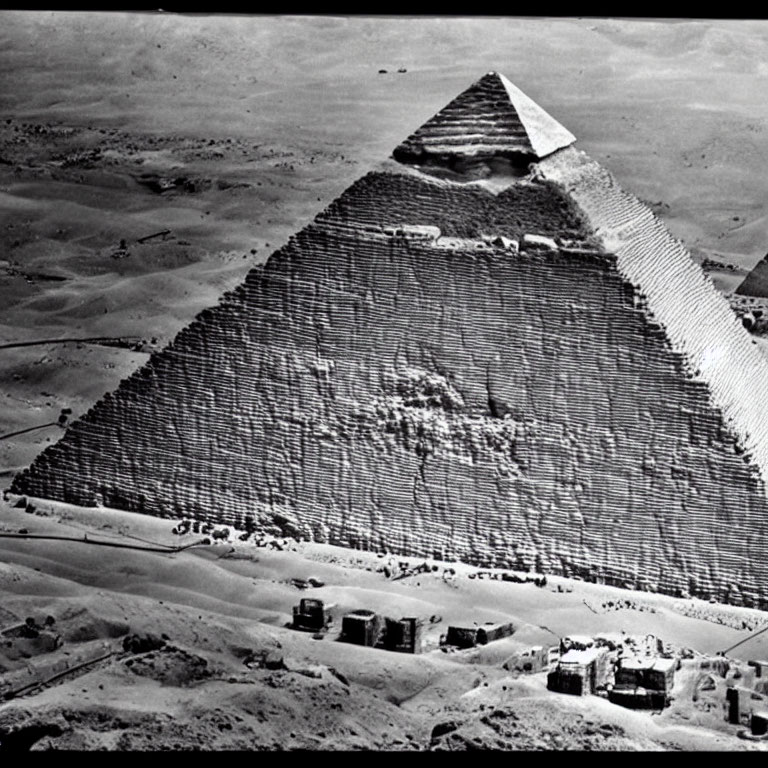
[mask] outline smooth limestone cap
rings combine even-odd
[[[464,157],[491,154],[498,155],[519,153],[540,159],[575,142],[577,138],[500,73],[489,72],[464,91],[423,125],[394,150],[395,159],[431,155]]]

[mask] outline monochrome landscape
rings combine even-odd
[[[425,750],[437,749],[763,750],[768,736],[768,582],[762,537],[768,526],[768,294],[764,168],[768,168],[766,22],[626,19],[285,17],[4,11],[0,44],[0,346],[0,474],[0,749]]]

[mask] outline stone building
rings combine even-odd
[[[569,650],[561,656],[557,665],[548,675],[547,687],[551,690],[556,692],[582,696],[592,694],[605,687],[612,680],[612,667],[608,651],[604,648],[591,647],[583,650]]]
[[[475,624],[469,625],[452,625],[448,627],[444,643],[461,648],[468,648],[486,644],[514,634],[515,628],[514,624],[510,622],[495,623],[487,622],[482,625]]]
[[[766,697],[749,688],[733,685],[726,689],[726,701],[728,722],[732,724],[741,725],[749,725],[752,715],[755,710],[763,711],[766,706]]]
[[[342,629],[341,640],[355,644],[371,647],[375,647],[379,642],[384,626],[384,619],[373,611],[360,609],[345,614],[342,618]]]
[[[326,628],[332,621],[332,617],[334,606],[331,604],[325,604],[322,600],[309,598],[302,598],[299,605],[293,607],[293,620],[292,624],[295,629],[318,632]]]
[[[387,650],[406,653],[421,653],[423,649],[423,640],[424,620],[416,617],[404,617],[399,620],[385,618],[385,627],[383,643]]]
[[[676,659],[670,659],[653,656],[644,657],[626,657],[619,660],[615,675],[615,683],[609,694],[609,701],[625,707],[639,709],[661,709],[669,705],[671,693],[674,686],[675,672],[678,663]]]

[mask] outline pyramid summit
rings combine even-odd
[[[768,558],[763,557],[768,525],[768,365],[733,312],[680,244],[644,204],[620,188],[610,173],[575,147],[568,131],[520,99],[500,75],[485,76],[445,108],[447,129],[432,162],[456,168],[454,152],[523,153],[526,171],[493,185],[455,172],[449,178],[393,163],[358,180],[215,306],[204,311],[168,345],[76,422],[13,481],[12,492],[88,506],[103,506],[167,517],[191,517],[321,542],[549,573],[768,608]]]
[[[515,157],[526,160],[540,159],[574,142],[575,137],[505,77],[495,72],[489,72],[463,92],[395,149],[394,158],[406,162],[417,163],[448,156],[459,157]]]

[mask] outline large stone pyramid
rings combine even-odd
[[[400,163],[360,179],[244,281],[78,421],[12,484],[15,493],[166,516],[190,516],[247,527],[259,525],[319,541],[547,572],[768,607],[768,503],[765,480],[768,469],[768,365],[724,299],[648,208],[619,188],[610,174],[572,145],[573,137],[501,76],[490,74],[480,80],[397,150]],[[517,176],[495,173],[498,159],[518,169]],[[467,155],[475,161],[469,177],[456,172]]]

